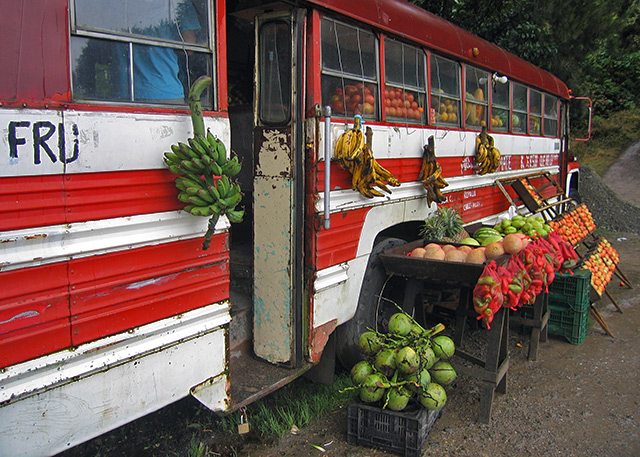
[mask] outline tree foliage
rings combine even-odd
[[[549,71],[565,81],[575,94],[590,96],[594,101],[594,108],[601,114],[640,106],[640,0],[586,0],[578,3],[573,0],[487,0],[480,2],[473,0],[413,0],[414,3],[509,51]]]

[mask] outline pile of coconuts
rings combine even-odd
[[[450,337],[438,334],[444,330],[444,324],[439,324],[427,331],[404,312],[397,312],[390,317],[387,334],[368,329],[359,336],[359,346],[364,358],[353,366],[350,372],[351,380],[358,391],[360,400],[369,404],[380,404],[382,408],[394,411],[404,411],[412,399],[427,410],[439,410],[445,405],[447,398],[445,387],[451,386],[458,375],[448,360],[455,353],[455,344]]]

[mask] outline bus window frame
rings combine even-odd
[[[559,115],[560,111],[559,104],[559,100],[556,96],[543,92],[543,96],[542,101],[543,101],[542,114],[542,135],[548,137],[559,137]],[[547,98],[552,98],[555,102],[555,117],[547,115]],[[546,124],[546,119],[552,120],[556,122],[556,127],[555,132],[551,133],[547,133]]]
[[[72,101],[79,103],[97,105],[181,109],[188,107],[188,97],[185,96],[185,102],[180,104],[166,103],[159,101],[143,101],[134,99],[133,82],[133,73],[130,69],[133,61],[133,46],[137,45],[167,48],[188,53],[199,53],[205,56],[212,80],[212,85],[203,93],[201,98],[204,109],[213,111],[220,108],[218,101],[219,90],[216,83],[218,71],[216,38],[217,32],[215,2],[205,1],[207,8],[206,18],[208,34],[206,42],[202,44],[196,44],[146,36],[139,34],[119,32],[88,27],[79,27],[76,20],[76,0],[69,0],[69,41],[68,45],[69,59],[69,77]],[[85,39],[95,39],[102,40],[112,43],[127,43],[129,59],[128,63],[129,75],[128,79],[129,89],[128,100],[89,98],[77,97],[76,92],[76,86],[74,82],[74,59],[72,53],[74,37]]]
[[[464,128],[470,130],[478,131],[482,130],[483,124],[488,127],[487,119],[490,108],[489,97],[488,93],[491,87],[491,72],[482,68],[469,64],[463,64],[463,74],[462,89],[464,93]],[[481,79],[485,79],[483,91],[483,100],[478,100],[474,97],[476,93],[472,94],[467,90],[469,81],[468,74],[470,73],[468,69],[472,69],[475,73],[480,72],[485,73],[478,78],[478,83]],[[472,124],[468,123],[467,104],[471,104],[476,112],[476,119],[480,122],[477,124]],[[477,117],[478,107],[482,107],[482,118],[478,120]],[[471,95],[473,97],[468,99],[467,94]],[[476,90],[483,89],[478,86]]]
[[[290,125],[293,119],[292,107],[293,97],[293,87],[295,80],[293,73],[289,74],[288,102],[286,119],[280,120],[267,120],[263,117],[261,109],[263,105],[262,100],[262,94],[264,93],[262,81],[264,79],[262,72],[264,66],[258,64],[262,61],[259,57],[260,49],[256,48],[256,61],[259,66],[257,70],[258,79],[256,85],[256,107],[257,125],[265,127],[286,127]],[[293,28],[292,20],[290,16],[277,15],[261,23],[257,31],[258,41],[259,43],[263,42],[260,38],[263,29],[267,26],[279,23],[285,24],[289,31],[289,37],[287,49],[289,53],[288,57],[292,68],[294,56],[292,52]]]
[[[462,65],[459,61],[434,53],[430,53],[428,62],[429,88],[429,105],[433,111],[434,118],[430,119],[430,123],[437,127],[452,128],[460,128],[462,124],[461,120],[463,112],[462,105],[462,92],[463,82]],[[433,72],[432,70],[433,62],[439,60],[452,63],[456,68],[456,76],[457,80],[455,85],[458,93],[454,94],[444,92],[438,93],[434,93],[433,81]],[[443,98],[457,102],[457,118],[455,123],[446,121],[439,120],[437,116],[441,115],[440,108],[441,103],[438,103],[438,109],[435,108],[433,97]],[[443,90],[439,85],[438,90]]]
[[[424,125],[428,123],[426,116],[429,111],[430,101],[429,103],[428,65],[428,57],[425,50],[422,46],[407,43],[392,36],[381,35],[380,40],[380,47],[382,51],[380,61],[382,62],[380,75],[381,79],[380,88],[381,107],[382,119],[388,122],[393,123]],[[422,75],[424,83],[424,87],[415,86],[404,83],[405,73],[403,68],[403,83],[389,82],[387,75],[387,40],[400,45],[402,50],[401,60],[405,63],[405,47],[409,47],[416,51],[416,55],[422,55],[423,70]],[[422,110],[420,118],[410,118],[406,116],[387,115],[386,92],[391,89],[399,89],[404,92],[416,93],[418,97],[423,95],[424,99],[423,107],[418,105]]]
[[[381,86],[383,82],[381,75],[381,34],[374,30],[339,19],[333,16],[324,14],[319,17],[319,33],[318,37],[319,47],[319,69],[320,97],[322,104],[332,106],[332,114],[334,118],[347,119],[352,117],[357,114],[362,115],[363,119],[372,120],[380,120],[381,106],[380,98],[381,96]],[[370,35],[374,39],[375,77],[373,78],[364,75],[364,69],[360,75],[345,71],[344,68],[338,70],[324,66],[324,52],[323,27],[326,22],[331,22],[345,26]],[[329,100],[322,99],[325,88],[325,77],[338,78],[341,83],[340,87],[335,88],[333,97],[337,95],[335,91],[342,89],[344,97],[347,86],[362,85],[362,97],[364,102],[365,94],[365,88],[369,88],[376,98],[376,102],[373,108],[373,113],[365,113],[360,110],[348,110],[347,104],[343,102],[344,109],[336,109],[334,104]],[[371,90],[371,86],[375,87],[375,91]],[[353,83],[345,83],[349,81],[353,81]],[[346,102],[346,97],[342,99]]]

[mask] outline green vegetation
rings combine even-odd
[[[595,112],[601,116],[625,110],[640,108],[640,0],[588,0],[581,2],[570,0],[557,0],[553,2],[545,2],[538,0],[492,0],[480,2],[473,0],[410,0],[414,3],[428,10],[554,74],[564,81],[576,96],[588,96],[593,100]],[[584,111],[574,110],[571,115],[583,115]]]
[[[598,116],[593,118],[591,140],[586,142],[572,141],[571,150],[580,164],[589,166],[602,176],[613,162],[632,144],[640,138],[640,108],[631,110],[616,112],[605,118]],[[577,132],[573,131],[572,137],[586,137],[586,132],[582,131]]]
[[[306,426],[313,420],[335,409],[346,406],[357,392],[351,390],[340,392],[344,388],[350,386],[351,382],[347,373],[341,373],[335,376],[334,384],[330,386],[311,382],[305,378],[301,378],[248,407],[246,411],[249,423],[264,438],[275,438],[280,437],[291,431],[294,426],[300,428]],[[236,433],[242,412],[238,411],[223,418],[221,426],[224,431],[230,433]]]

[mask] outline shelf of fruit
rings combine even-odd
[[[577,268],[591,270],[591,285],[594,291],[601,297],[607,285],[610,281],[616,269],[619,259],[619,255],[616,249],[611,245],[609,241],[601,237],[597,241],[595,246],[588,252],[580,263]]]
[[[584,240],[589,234],[595,230],[596,226],[591,213],[585,204],[583,204],[568,212],[562,214],[548,223],[551,229],[557,231],[564,240],[575,246]]]

